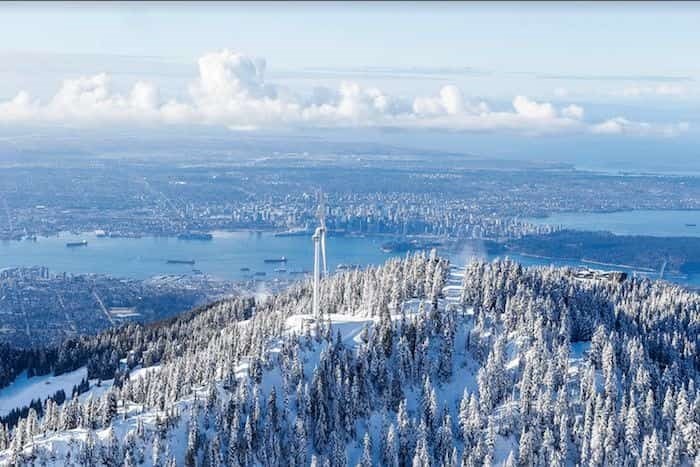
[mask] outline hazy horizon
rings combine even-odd
[[[27,135],[41,136],[49,128],[91,129],[110,135],[113,128],[128,128],[132,134],[145,138],[156,128],[185,125],[229,130],[232,140],[243,134],[282,134],[336,138],[340,133],[361,141],[403,142],[417,148],[437,148],[495,158],[565,162],[581,166],[676,170],[696,164],[699,136],[700,76],[694,44],[700,43],[700,10],[694,4],[680,3],[510,3],[235,3],[174,4],[162,3],[3,3],[0,55],[5,65],[0,71],[0,137],[20,150]]]

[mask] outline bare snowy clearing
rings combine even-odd
[[[39,399],[43,400],[53,395],[58,391],[63,390],[70,399],[72,387],[78,385],[83,379],[87,377],[87,370],[85,366],[74,371],[57,376],[51,375],[36,376],[29,378],[26,371],[22,373],[8,386],[0,390],[0,416],[5,416],[14,409],[29,405],[32,400]]]

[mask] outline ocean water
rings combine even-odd
[[[214,232],[214,238],[210,241],[185,240],[169,237],[113,238],[100,238],[91,233],[80,235],[65,233],[52,237],[40,237],[35,241],[7,241],[0,243],[0,268],[16,266],[46,266],[53,272],[86,273],[100,273],[120,277],[143,279],[161,274],[178,274],[191,272],[196,269],[220,278],[234,280],[244,279],[255,272],[266,272],[266,278],[283,275],[273,270],[285,267],[288,271],[313,269],[313,242],[309,236],[289,237],[276,237],[270,233],[242,232]],[[380,246],[386,239],[366,237],[332,237],[327,239],[328,270],[332,271],[340,264],[377,265],[394,255],[382,252]],[[88,246],[67,248],[66,242],[88,240]],[[264,263],[265,258],[279,258],[283,256],[288,259],[287,263]],[[183,260],[194,260],[195,264],[167,264],[168,259]],[[241,271],[245,266],[250,272]]]
[[[242,232],[215,232],[212,241],[182,240],[170,237],[98,238],[92,233],[80,235],[66,233],[51,237],[41,237],[34,241],[0,241],[0,268],[19,266],[46,266],[53,272],[84,273],[98,273],[127,278],[143,279],[162,274],[187,274],[196,269],[219,278],[233,280],[249,279],[254,272],[266,272],[264,279],[302,277],[289,272],[313,269],[313,242],[308,236],[290,237],[276,237],[270,233]],[[405,255],[405,253],[385,253],[380,248],[387,238],[367,236],[363,237],[328,237],[327,242],[328,268],[332,273],[338,264],[377,265],[384,263],[388,258]],[[527,266],[572,266],[623,270],[629,273],[655,278],[655,274],[641,272],[628,268],[610,267],[574,261],[548,259],[519,255],[509,255],[515,260]],[[438,253],[447,256],[454,264],[463,265],[473,258],[492,260],[496,258],[471,245],[457,251],[438,248]],[[700,275],[682,276],[666,275],[665,279],[689,286],[700,287]],[[65,242],[87,240],[88,246],[68,248]],[[287,263],[264,263],[265,258],[279,258],[283,256],[288,259]],[[194,260],[195,264],[168,264],[167,259]],[[274,272],[279,268],[286,268],[286,273]],[[241,271],[241,268],[250,268],[249,272]],[[646,231],[655,231],[647,226]]]
[[[545,218],[536,218],[526,219],[527,221],[539,224],[560,225],[574,230],[607,231],[621,235],[639,235],[681,237],[700,237],[700,211],[696,210],[636,210],[605,213],[567,213],[555,214]],[[691,227],[687,224],[696,224]]]

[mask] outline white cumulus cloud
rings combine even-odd
[[[524,96],[516,96],[513,101],[513,106],[516,112],[526,118],[539,119],[556,119],[557,113],[551,103],[538,103],[529,99]]]
[[[203,55],[198,61],[198,73],[188,88],[184,98],[163,101],[156,85],[140,80],[124,95],[111,89],[109,75],[104,73],[64,81],[54,96],[44,103],[21,90],[14,98],[0,103],[0,123],[49,123],[97,125],[113,122],[124,124],[198,124],[217,125],[239,130],[278,128],[368,127],[445,129],[455,131],[487,131],[504,130],[537,134],[567,131],[592,132],[598,134],[676,134],[688,128],[683,124],[660,126],[630,121],[620,117],[597,123],[584,122],[584,109],[576,104],[559,108],[550,102],[541,102],[519,94],[513,99],[510,108],[495,109],[484,101],[470,99],[462,90],[453,85],[444,86],[431,96],[395,97],[378,88],[364,87],[352,81],[343,81],[337,89],[317,87],[307,96],[265,80],[266,63],[264,59],[223,50]]]
[[[584,109],[577,105],[571,105],[565,107],[562,111],[562,115],[568,118],[575,119],[579,120],[583,118],[584,114]]]
[[[686,122],[682,122],[674,124],[667,124],[657,125],[647,122],[631,121],[623,117],[614,117],[598,124],[592,125],[591,132],[597,134],[606,134],[615,135],[619,134],[638,135],[656,135],[669,137],[676,136],[681,133],[688,131],[690,125]]]

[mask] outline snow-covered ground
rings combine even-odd
[[[36,376],[28,379],[26,372],[21,373],[11,384],[0,390],[0,417],[8,415],[14,408],[21,408],[30,404],[32,400],[39,399],[43,401],[62,389],[66,392],[66,397],[70,400],[73,387],[79,384],[87,375],[87,367],[82,367],[74,371],[57,376],[51,375]],[[99,397],[111,387],[113,380],[102,381],[98,388],[96,380],[90,380],[90,390],[80,396],[81,402],[91,395],[95,398]],[[159,366],[144,368],[137,368],[130,373],[130,379],[142,377],[148,372],[159,368]]]
[[[375,321],[371,318],[359,316],[352,316],[336,314],[326,315],[326,319],[330,320],[332,324],[334,334],[340,332],[343,342],[348,345],[352,345],[358,339],[360,334],[365,326],[372,324]],[[296,334],[303,334],[307,326],[313,326],[313,316],[309,314],[292,315],[287,321],[287,329],[291,332],[296,332]]]
[[[14,409],[29,405],[32,400],[39,399],[43,400],[62,389],[65,391],[67,398],[71,398],[71,392],[74,386],[79,384],[87,375],[87,371],[86,367],[82,367],[74,371],[57,376],[51,375],[35,376],[28,379],[26,371],[22,373],[8,386],[0,390],[0,416],[4,416]]]

